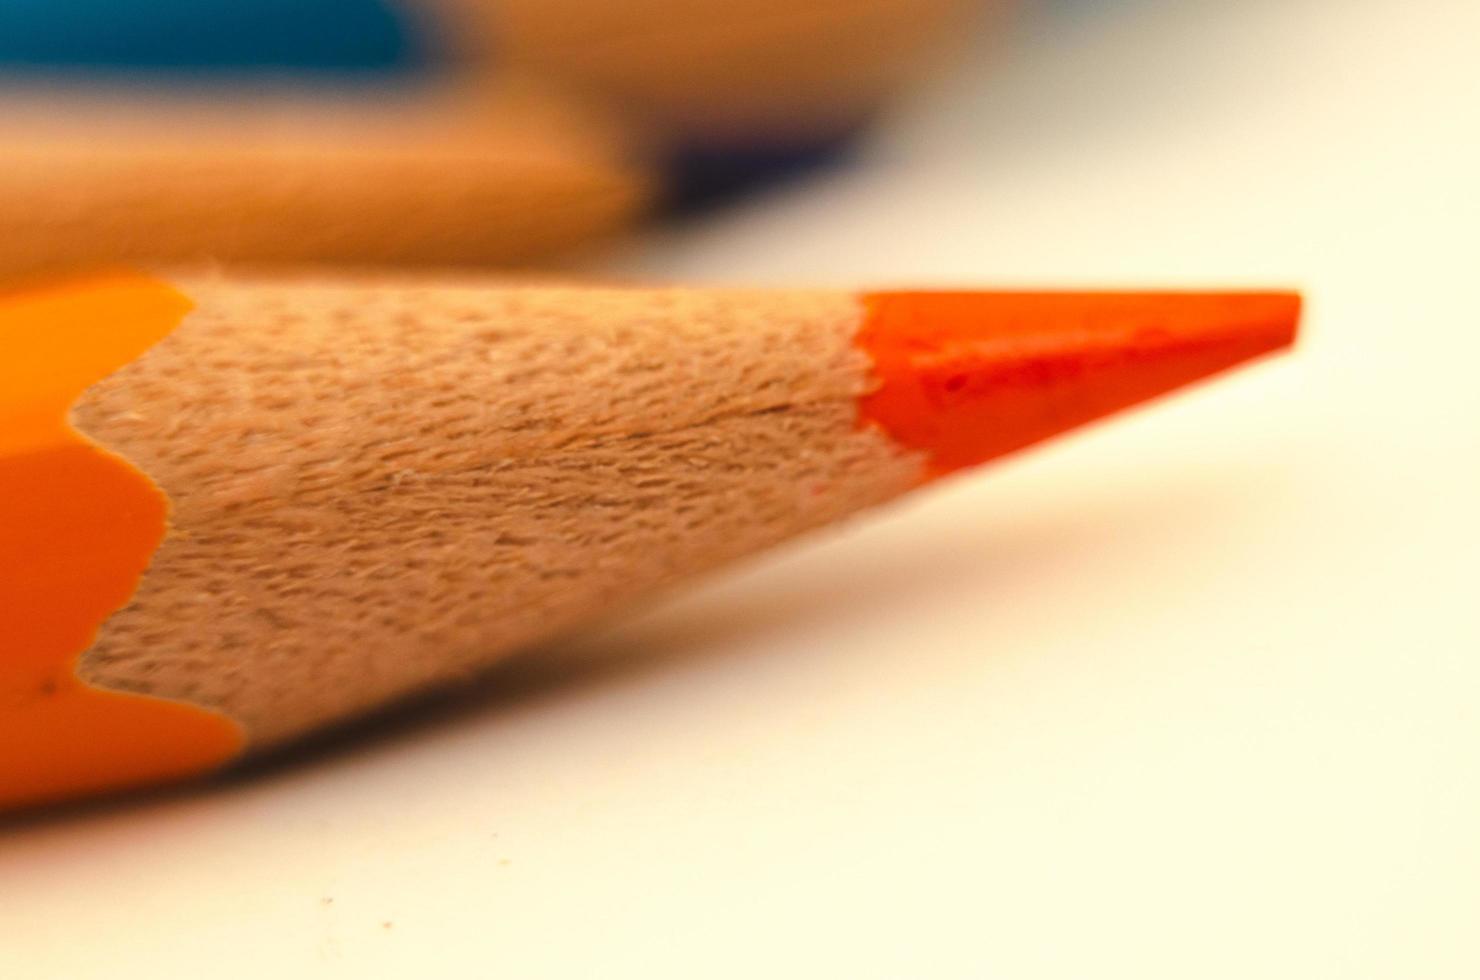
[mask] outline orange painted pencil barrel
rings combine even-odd
[[[939,476],[985,462],[1290,344],[1300,303],[1292,293],[946,293],[576,288],[420,280],[170,280],[121,273],[0,296],[0,715],[0,809],[197,775],[458,678],[617,606],[904,494]]]

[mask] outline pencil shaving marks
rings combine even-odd
[[[165,530],[165,496],[137,468],[82,438],[67,422],[68,408],[84,388],[142,353],[177,324],[189,304],[170,288],[139,277],[120,276],[0,297],[0,747],[0,808],[190,775],[230,758],[241,740],[233,724],[193,707],[86,686],[75,674],[76,661],[107,616],[127,601]]]
[[[271,745],[469,672],[621,603],[892,497],[917,483],[921,458],[856,425],[857,399],[868,385],[868,361],[852,342],[862,313],[856,298],[842,293],[460,287],[440,285],[224,282],[190,288],[201,310],[155,350],[93,390],[77,412],[84,431],[142,463],[175,503],[173,527],[132,603],[110,621],[85,659],[84,675],[99,683],[211,705],[244,722],[255,747]]]

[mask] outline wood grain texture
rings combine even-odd
[[[73,413],[80,430],[149,473],[173,501],[170,531],[131,603],[107,622],[79,671],[92,684],[178,699],[224,711],[244,725],[255,748],[274,745],[421,689],[453,680],[629,600],[889,499],[918,484],[923,460],[858,424],[857,399],[870,385],[867,360],[854,346],[860,301],[845,293],[592,289],[217,280],[183,284],[199,306],[177,331],[138,361],[91,389]]]

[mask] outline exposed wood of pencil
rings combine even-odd
[[[171,529],[131,603],[109,620],[81,665],[89,682],[217,707],[244,724],[255,747],[277,743],[417,689],[468,674],[511,650],[564,629],[625,600],[893,497],[918,482],[922,461],[879,431],[857,426],[857,399],[869,385],[867,360],[855,344],[860,305],[850,294],[603,290],[494,290],[381,286],[187,283],[198,310],[151,352],[90,391],[73,413],[82,432],[131,461],[160,485],[172,502]]]

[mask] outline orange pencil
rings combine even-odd
[[[599,613],[905,493],[939,476],[995,458],[1290,344],[1300,301],[1289,293],[876,293],[560,287],[374,280],[243,281],[113,275],[0,296],[0,609],[0,809],[188,777],[463,676]]]

